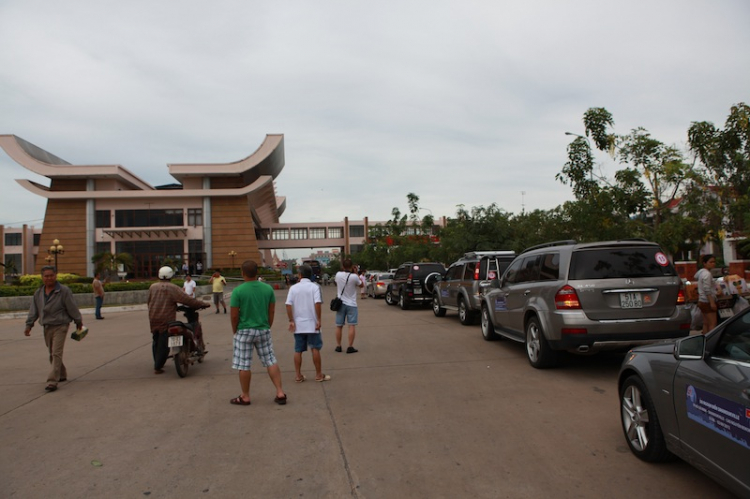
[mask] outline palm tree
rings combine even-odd
[[[117,275],[117,274],[119,268],[121,265],[126,272],[132,270],[133,264],[133,257],[128,253],[113,254],[109,252],[104,252],[94,255],[92,258],[92,262],[95,266],[95,271],[102,273],[104,278],[110,278]]]

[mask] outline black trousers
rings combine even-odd
[[[166,331],[162,332],[156,332],[152,333],[152,348],[154,363],[154,369],[157,370],[161,369],[165,364],[169,354],[168,339],[168,335]]]

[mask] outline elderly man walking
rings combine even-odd
[[[81,314],[74,302],[71,290],[57,281],[57,272],[54,266],[44,266],[41,270],[43,284],[34,294],[30,310],[27,317],[25,335],[30,336],[32,328],[37,318],[43,327],[45,343],[49,352],[49,361],[52,367],[47,379],[46,390],[51,392],[57,390],[59,382],[67,381],[67,371],[63,361],[63,350],[70,323],[74,322],[79,330],[83,326]]]

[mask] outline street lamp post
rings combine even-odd
[[[234,268],[234,259],[237,254],[234,250],[233,250],[228,253],[228,256],[232,257],[231,258],[231,264],[233,270]]]
[[[58,272],[58,255],[64,254],[64,248],[58,239],[54,239],[53,242],[48,251],[49,255],[54,256],[54,263],[55,271]]]

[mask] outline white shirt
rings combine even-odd
[[[196,297],[194,292],[196,287],[196,285],[195,281],[191,279],[190,281],[185,281],[183,285],[183,291],[188,295],[192,297]]]
[[[337,292],[343,303],[348,306],[357,307],[357,298],[358,292],[357,288],[362,287],[362,283],[356,274],[345,271],[338,271],[335,277],[335,281],[337,286]]]
[[[315,303],[322,303],[322,297],[320,287],[306,278],[302,278],[298,283],[292,286],[289,290],[285,304],[293,306],[293,316],[295,324],[295,334],[307,334],[316,332],[317,315],[315,309]]]

